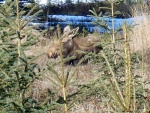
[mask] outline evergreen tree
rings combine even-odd
[[[72,4],[72,0],[66,0],[65,3],[65,4],[70,5]]]

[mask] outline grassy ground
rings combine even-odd
[[[134,12],[135,16],[141,16],[143,19],[139,21],[140,20],[136,20],[135,23],[136,25],[128,35],[131,41],[130,40],[130,44],[131,54],[136,53],[143,58],[143,60],[140,64],[139,68],[135,70],[133,74],[135,75],[137,74],[143,77],[141,80],[142,81],[149,78],[150,76],[150,59],[150,37],[149,39],[150,33],[149,31],[150,27],[150,23],[149,19],[148,14],[143,12],[142,14],[138,15],[137,14],[137,12]],[[100,74],[95,74],[97,70],[100,70],[101,68],[100,64],[90,63],[92,64],[88,63],[83,65],[79,65],[78,69],[76,71],[75,75],[71,80],[71,85],[68,86],[66,91],[67,95],[71,94],[75,92],[79,89],[76,85],[81,85],[91,83],[98,78],[98,76],[102,75],[103,71],[102,69],[99,73]],[[96,97],[96,95],[92,96],[90,96],[85,98],[81,101],[80,101],[73,103],[73,107],[68,111],[71,113],[103,113],[112,111],[112,110],[111,106],[108,101],[104,102],[101,101],[102,97]],[[54,79],[52,76],[52,72],[51,74],[50,71],[46,71],[46,72],[41,74],[41,78],[33,83],[32,86],[33,93],[32,97],[41,102],[43,102],[47,96],[47,88],[53,91],[58,95],[56,96],[55,94],[55,99],[59,97],[60,94],[62,97],[62,91],[57,86],[53,84],[49,78]],[[36,55],[37,55],[42,52],[43,53],[45,53],[37,59],[36,62],[40,65],[41,69],[45,69],[46,65],[48,62],[52,65],[54,70],[60,75],[62,74],[62,68],[59,63],[58,65],[58,59],[60,58],[54,59],[48,59],[46,55],[47,50],[49,46],[53,44],[51,40],[44,39],[42,40],[46,40],[46,44],[43,46],[42,44],[37,46],[34,46],[30,52],[28,54],[30,53]],[[65,74],[69,71],[70,74],[73,73],[76,68],[75,66],[68,65],[64,65],[64,70]],[[145,84],[147,85],[143,85],[144,88],[149,88],[150,84]],[[119,47],[118,48],[123,47],[124,46],[119,44],[115,46]],[[122,34],[120,37],[120,35],[115,38],[122,38]],[[150,96],[147,93],[146,97]],[[149,103],[149,100],[146,102]]]

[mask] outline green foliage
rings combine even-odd
[[[104,21],[104,17],[102,17],[102,13],[101,11],[98,15],[95,9],[94,7],[93,10],[89,10],[92,14],[93,15],[88,15],[97,19],[94,21],[93,20],[93,24],[97,25],[99,27],[104,28],[105,31],[106,29],[106,31],[110,29],[110,28],[106,21]]]
[[[28,47],[36,43],[38,39],[33,35],[31,33],[31,28],[28,28],[27,25],[30,20],[26,20],[31,13],[35,8],[36,6],[31,9],[25,17],[23,20],[22,17],[25,14],[23,9],[19,11],[19,8],[18,1],[16,0],[13,2],[9,2],[7,1],[4,5],[0,6],[0,21],[1,23],[0,27],[1,31],[0,38],[0,64],[1,62],[0,69],[0,111],[4,113],[26,113],[31,112],[29,113],[35,112],[44,113],[45,111],[43,107],[29,95],[27,95],[27,92],[31,90],[31,85],[35,80],[39,78],[40,74],[37,74],[41,71],[40,70],[39,66],[35,63],[32,62],[36,59],[35,58],[34,56],[30,57],[26,56],[24,52],[27,48]],[[35,15],[39,13],[40,11],[33,15],[32,16],[31,20]],[[26,42],[21,40],[26,39]]]
[[[101,42],[103,49],[98,55],[92,55],[94,61],[95,59],[98,65],[99,63],[99,69],[94,73],[99,76],[97,80],[95,81],[93,86],[91,90],[97,89],[98,88],[94,86],[96,85],[100,89],[104,89],[105,94],[103,95],[100,90],[96,92],[95,95],[100,94],[99,96],[106,97],[104,98],[106,99],[102,98],[102,102],[99,103],[100,105],[107,100],[110,104],[108,111],[115,112],[144,112],[142,111],[147,112],[149,111],[148,102],[145,101],[145,96],[146,98],[149,94],[150,89],[145,89],[145,83],[148,83],[149,79],[144,79],[144,75],[143,77],[139,75],[135,75],[135,70],[138,70],[142,66],[140,65],[143,61],[141,55],[135,54],[131,54],[130,51],[130,46],[129,41],[130,43],[129,35],[128,37],[129,32],[133,26],[131,25],[127,26],[125,22],[123,28],[122,26],[123,34],[123,38],[119,39],[116,39],[115,34],[117,34],[118,33],[114,30],[110,36],[109,34],[104,36],[104,40],[102,36],[101,38]],[[108,28],[107,24],[102,24],[101,26],[101,22],[103,22],[99,16],[101,16],[101,12],[98,16],[94,9],[89,11],[93,14],[93,16],[97,19],[95,23],[98,23],[99,27],[105,25],[107,29]],[[114,42],[108,39],[114,34],[115,40]],[[113,43],[115,44],[115,48],[110,47]],[[124,47],[122,46],[120,47],[119,45],[124,45]],[[143,69],[142,69],[139,71],[143,71]],[[86,87],[88,86],[84,86],[84,88]],[[113,10],[113,8],[110,9]],[[113,14],[112,17],[114,17]],[[89,89],[90,91],[90,86]]]
[[[125,43],[125,47],[120,47],[115,49],[116,53],[115,54],[112,52],[111,43],[110,44],[108,40],[107,44],[105,39],[101,42],[103,49],[98,55],[92,54],[87,54],[90,55],[95,64],[99,65],[99,68],[93,72],[99,77],[95,80],[91,80],[89,83],[79,86],[83,89],[81,94],[81,91],[79,95],[80,96],[85,100],[90,97],[98,97],[95,99],[100,99],[99,105],[103,105],[104,104],[109,103],[107,111],[116,112],[129,112],[127,111],[134,112],[141,112],[145,111],[146,113],[149,111],[149,107],[148,103],[150,103],[145,99],[149,94],[150,90],[143,87],[144,83],[144,87],[149,82],[148,78],[143,79],[145,78],[139,75],[141,74],[135,74],[137,70],[143,71],[139,68],[141,67],[142,59],[141,55],[136,53],[127,53],[130,52],[129,47],[130,49],[129,44],[130,40],[128,40],[124,42],[123,39],[119,40],[116,40],[116,44],[120,43],[118,44],[124,45]],[[112,36],[110,36],[106,38],[110,38]],[[115,55],[115,61],[113,58]],[[81,96],[84,95],[84,98]],[[128,26],[125,27],[128,28]]]

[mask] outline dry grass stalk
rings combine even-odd
[[[145,85],[145,80],[150,77],[149,72],[150,63],[149,65],[150,59],[149,61],[150,57],[150,37],[149,39],[150,33],[149,31],[150,27],[149,14],[147,8],[148,7],[144,7],[142,5],[139,13],[139,10],[134,9],[135,13],[134,11],[135,18],[136,17],[138,18],[133,21],[138,25],[135,28],[134,26],[133,33],[131,35],[131,48],[132,52],[140,52],[141,56],[142,56],[141,69],[140,74],[142,77],[141,83],[143,87],[143,89],[149,88],[147,89],[149,89],[150,84]],[[143,108],[144,106],[143,112],[147,111],[146,110],[146,105],[144,102]],[[143,96],[146,97],[146,93],[144,89],[143,92]],[[135,107],[134,109],[136,109]]]
[[[130,110],[131,98],[131,86],[132,88],[131,79],[131,62],[130,49],[129,40],[127,34],[127,25],[125,20],[123,28],[124,40],[124,51],[125,55],[123,56],[125,56],[124,60],[125,64],[125,78],[126,82],[125,91],[125,105],[128,112]]]
[[[135,9],[133,15],[134,13],[134,18],[135,16],[134,23],[137,25],[133,28],[133,32],[130,37],[130,38],[132,42],[131,43],[131,49],[133,52],[142,51],[142,48],[144,48],[144,50],[148,50],[146,49],[150,48],[149,42],[150,44],[150,37],[149,39],[150,34],[149,30],[150,28],[150,24],[149,17],[148,13],[145,12],[146,9],[144,9],[139,12],[139,11]],[[141,43],[142,42],[144,43]]]
[[[131,48],[131,52],[137,52],[141,53],[142,51],[142,61],[143,59],[142,63],[144,63],[141,67],[143,68],[141,74],[142,76],[149,77],[149,74],[145,74],[147,73],[145,70],[147,66],[147,71],[150,66],[149,64],[150,60],[149,60],[150,58],[150,54],[149,56],[150,50],[150,31],[149,33],[150,25],[149,16],[146,6],[145,8],[140,10],[140,11],[135,8],[134,11],[134,15],[135,17],[134,22],[136,25],[133,29],[133,33],[131,34],[130,35],[131,44],[130,42]],[[142,6],[141,8],[143,8]]]

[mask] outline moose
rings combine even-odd
[[[87,35],[87,36],[82,38],[76,37],[77,33],[78,33],[79,27],[77,27],[71,30],[70,27],[71,26],[66,26],[63,31],[63,34],[60,41],[61,41],[62,49],[62,54],[64,58],[69,57],[75,56],[75,59],[74,59],[69,62],[72,63],[74,66],[74,61],[77,60],[78,60],[85,56],[85,54],[77,52],[79,51],[77,50],[80,50],[86,52],[91,52],[98,53],[101,49],[102,51],[102,47],[100,46],[96,46],[95,43],[100,42],[100,39],[96,37],[91,34]],[[61,49],[60,43],[59,41],[55,41],[53,45],[49,47],[47,54],[48,58],[55,58],[59,56],[60,54],[60,47]]]

